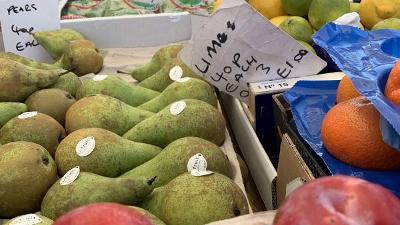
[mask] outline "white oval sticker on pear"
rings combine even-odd
[[[73,183],[78,177],[80,173],[80,169],[78,165],[67,172],[60,180],[60,185],[64,186]]]
[[[33,225],[38,224],[42,222],[42,220],[38,215],[32,214],[28,214],[20,216],[19,216],[11,220],[10,225]]]
[[[96,75],[93,77],[93,81],[101,81],[107,78],[109,76],[107,75]]]
[[[204,156],[200,153],[198,153],[190,158],[188,162],[187,167],[188,172],[190,172],[193,170],[206,171],[207,169],[207,162]]]
[[[38,113],[37,111],[34,111],[30,112],[25,112],[19,115],[18,118],[19,119],[25,119],[33,117],[37,115]]]
[[[171,114],[177,116],[175,115],[179,115],[182,111],[183,112],[186,107],[186,102],[182,100],[183,101],[179,101],[174,103],[170,106],[170,112]]]
[[[191,171],[191,175],[197,177],[205,176],[213,174],[215,172],[209,171],[202,171],[194,169],[194,170]]]
[[[76,151],[77,155],[81,157],[85,157],[92,153],[95,148],[95,137],[91,136],[85,138],[81,140],[80,140],[76,146]]]
[[[176,81],[176,82],[183,83],[188,81],[192,78],[188,77],[183,77],[185,78],[181,78],[177,80]]]
[[[169,75],[169,76],[171,80],[176,81],[182,78],[183,74],[183,71],[181,67],[179,66],[175,66],[170,70]]]

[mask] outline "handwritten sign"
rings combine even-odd
[[[208,19],[206,23],[199,27],[189,43],[180,53],[181,59],[195,72],[201,75],[222,91],[236,97],[245,102],[248,102],[250,93],[248,83],[272,80],[292,78],[317,74],[326,66],[326,62],[307,50],[295,40],[268,21],[262,16],[251,8],[247,3],[240,1],[234,6],[231,1],[229,7],[222,6],[222,9]]]
[[[49,60],[50,58],[43,48],[39,46],[38,42],[33,37],[31,34],[38,31],[58,29],[60,28],[58,1],[52,0],[42,0],[38,1],[32,0],[21,0],[17,1],[13,0],[2,0],[0,3],[0,17],[2,28],[3,38],[5,50],[11,52],[34,59],[41,60]]]

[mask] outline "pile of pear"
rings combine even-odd
[[[0,178],[0,218],[14,220],[22,215],[40,212],[41,224],[47,225],[69,211],[88,204],[102,202],[111,202],[139,207],[159,225],[199,225],[247,214],[249,210],[246,196],[234,181],[232,164],[221,147],[225,141],[226,129],[225,119],[219,109],[215,89],[189,69],[177,56],[183,45],[175,44],[166,46],[157,51],[149,63],[129,72],[140,83],[134,84],[122,79],[117,75],[96,75],[82,82],[78,76],[99,70],[100,59],[94,45],[74,30],[63,30],[35,33],[35,37],[58,61],[54,64],[41,63],[9,53],[0,53]],[[206,170],[198,174],[192,172],[188,163],[194,156],[202,156],[206,161]],[[182,78],[172,79],[170,72],[176,65],[182,69]],[[71,171],[79,170],[72,179]]]

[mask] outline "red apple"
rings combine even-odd
[[[361,179],[347,176],[332,176],[318,179],[306,184],[299,188],[290,195],[279,209],[274,221],[273,225],[400,225],[400,201],[393,193],[381,186],[365,181]]]
[[[53,225],[154,225],[151,220],[146,217],[142,214],[134,209],[128,207],[123,205],[112,203],[95,203],[78,208],[71,211],[58,218]]]

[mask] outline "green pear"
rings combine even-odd
[[[232,180],[225,176],[217,173],[199,177],[193,176],[188,172],[179,176],[164,186],[156,189],[153,194],[149,195],[139,206],[153,213],[168,225],[201,225],[216,221],[227,219],[247,214],[249,213],[248,203],[246,198],[242,191]]]
[[[213,88],[206,82],[198,79],[191,78],[187,78],[180,81],[175,82],[170,85],[157,97],[137,107],[141,109],[153,112],[158,112],[170,104],[179,100],[186,99],[195,99],[203,101],[217,108],[218,101],[215,93]]]
[[[84,37],[78,32],[74,30],[65,28],[63,29],[53,30],[49,31],[45,31],[35,32],[33,35],[34,37],[38,42],[49,54],[53,59],[57,60],[63,55],[65,50],[68,46],[71,41],[76,40],[84,39]]]
[[[102,69],[103,65],[103,56],[101,55],[93,42],[86,40],[75,40],[70,42],[68,46],[65,50],[63,55],[56,64],[62,68],[72,72],[79,76],[82,76],[91,73],[98,73]]]
[[[57,120],[59,124],[64,125],[65,121],[65,115],[70,106],[76,102],[73,96],[69,93],[60,89],[43,89],[36,92],[29,96],[25,103],[27,106],[29,111],[37,111],[41,113],[46,114]]]
[[[150,62],[130,72],[133,78],[139,81],[145,80],[147,78],[151,76],[162,68],[170,59],[175,58],[176,58],[178,54],[183,47],[183,45],[179,44],[172,44],[167,46],[160,49],[155,53]]]
[[[54,156],[57,147],[60,141],[66,136],[64,128],[57,121],[51,117],[45,114],[34,112],[26,112],[8,121],[0,130],[0,143],[4,144],[17,141],[26,141],[35,143],[39,144],[45,148],[49,152],[51,156]]]
[[[18,221],[24,221],[24,217],[27,216],[31,218],[32,217],[31,214],[26,214],[28,215],[24,215],[16,217],[10,220],[3,224],[4,225],[13,225],[18,224],[16,225],[23,223]],[[44,216],[40,215],[35,215],[42,220],[41,221],[41,222],[34,224],[37,225],[51,225],[55,222],[54,221]]]
[[[121,137],[110,131],[99,128],[90,128],[86,129],[81,129],[71,133],[61,142],[57,149],[55,157],[60,175],[63,175],[75,166],[80,166],[81,171],[89,172],[108,177],[116,177],[150,160],[160,153],[162,149],[156,146],[130,141]],[[86,142],[88,146],[80,148],[84,151],[92,151],[89,155],[82,157],[77,154],[77,150],[82,142]],[[94,144],[91,148],[90,144]]]
[[[76,95],[77,99],[79,99],[92,94],[102,94],[110,96],[118,99],[134,107],[140,105],[157,97],[161,93],[135,85],[133,85],[127,82],[116,76],[108,75],[96,75],[92,79],[85,82],[83,84],[78,90]]]
[[[105,202],[111,202],[132,205],[138,203],[149,194],[153,191],[152,183],[155,178],[146,179],[138,178],[110,178],[86,172],[80,172],[79,176],[72,183],[65,185],[61,185],[61,180],[53,184],[43,199],[41,207],[41,214],[53,220],[67,212],[78,207],[92,203]]]
[[[102,128],[113,132],[119,135],[123,134],[131,128],[143,120],[155,114],[154,113],[135,108],[115,98],[104,95],[90,95],[79,100],[68,109],[66,116],[66,122],[65,126],[68,134],[76,130],[86,128]]]
[[[59,69],[59,67],[55,65],[40,62],[21,56],[11,52],[0,52],[0,58],[7,59],[19,62],[20,63],[29,66],[33,68],[47,70]]]
[[[199,100],[191,99],[187,99],[171,104],[153,116],[139,123],[122,136],[130,140],[159,146],[163,148],[177,139],[184,137],[198,137],[210,141],[219,146],[222,145],[225,139],[225,131],[226,127],[224,118],[221,112],[209,104]]]
[[[207,162],[207,169],[223,174],[229,177],[231,176],[231,166],[229,160],[220,148],[211,142],[195,137],[186,137],[177,140],[168,145],[162,152],[149,161],[137,167],[122,175],[121,177],[141,177],[158,176],[153,186],[158,187],[165,185],[174,178],[188,171],[187,167],[189,159],[197,154],[202,154]]]
[[[69,92],[74,98],[78,89],[82,84],[82,83],[78,76],[71,72],[60,76],[58,80],[52,85],[51,84],[50,88],[56,88]]]
[[[0,172],[1,176],[0,183],[0,218],[10,218],[24,214],[33,213],[39,210],[41,202],[47,191],[57,178],[57,170],[55,162],[47,151],[41,146],[34,143],[20,141],[18,142],[14,142],[0,146]]]
[[[49,70],[36,69],[12,60],[0,58],[0,101],[6,101],[23,102],[28,96],[37,90],[45,88],[55,83],[61,74],[62,75],[66,71],[61,69]]]
[[[172,59],[165,64],[158,72],[146,79],[142,81],[138,84],[139,86],[154,90],[160,92],[164,91],[168,86],[174,82],[170,77],[170,71],[173,67],[178,66],[180,66],[183,72],[183,76],[181,77],[191,77],[201,79],[201,77],[194,73],[189,67],[185,65],[181,59],[177,58],[173,59]]]
[[[400,18],[389,18],[384,20],[383,20],[374,25],[371,30],[376,30],[387,29],[396,30],[400,31]]]
[[[28,110],[27,106],[23,103],[13,102],[0,102],[0,128],[5,124],[11,119]]]
[[[153,214],[146,210],[138,207],[132,206],[128,206],[131,208],[137,211],[151,220],[151,222],[155,225],[166,225],[166,224]]]

